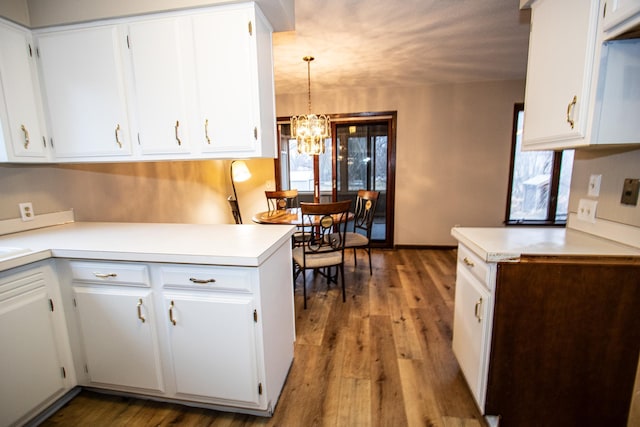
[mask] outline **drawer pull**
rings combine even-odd
[[[475,265],[468,257],[464,257],[463,261],[464,261],[465,264],[471,267],[474,267]]]
[[[482,322],[481,309],[483,301],[481,297],[476,303],[474,313],[476,318],[478,319],[478,323]]]
[[[169,318],[171,323],[175,326],[177,323],[176,319],[173,316],[174,301],[173,300],[170,302],[169,313]]]
[[[141,305],[142,307],[143,302],[144,301],[140,298],[137,304],[137,311],[138,319],[141,320],[142,323],[145,323],[145,318],[142,314]]]
[[[177,142],[178,145],[181,146],[181,140],[179,136],[179,127],[180,125],[178,120],[176,121],[175,130],[175,138]]]
[[[101,273],[93,272],[94,276],[98,278],[113,278],[117,277],[117,274],[115,273]]]
[[[208,279],[199,279],[195,278],[191,277],[193,278],[189,278],[190,281],[197,284],[201,284],[214,283],[216,280],[212,278]]]
[[[122,141],[121,143],[119,132],[120,134],[120,126],[118,123],[115,129],[115,139],[117,144],[119,148],[122,148]]]
[[[207,119],[205,119],[204,130],[205,128],[205,137],[207,141],[207,144],[211,145],[211,142],[208,131],[209,120]]]

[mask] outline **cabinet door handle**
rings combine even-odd
[[[478,301],[477,303],[476,301],[474,312],[475,316],[478,320],[478,324],[479,323],[482,321],[481,310],[483,300],[481,297]]]
[[[143,302],[142,298],[140,298],[137,304],[137,311],[138,319],[141,320],[142,323],[145,323],[145,318],[142,314],[141,305],[142,307]]]
[[[463,262],[467,265],[471,267],[474,267],[475,265],[468,257],[464,257]]]
[[[169,318],[171,323],[175,326],[177,323],[177,322],[173,315],[174,302],[173,299],[170,303],[169,312]]]
[[[177,142],[180,147],[181,145],[181,141],[179,137],[179,122],[177,119],[175,127],[175,137]]]
[[[569,124],[572,130],[574,127],[574,121],[572,117],[572,114],[574,109],[577,102],[577,96],[574,96],[572,100],[568,105],[567,110],[567,115],[566,120]]]
[[[208,144],[210,145],[211,143],[210,136],[209,138],[208,131],[208,125],[209,123],[208,119],[205,119],[204,130],[205,128],[205,136]]]
[[[24,135],[24,148],[27,149],[29,145],[30,142],[29,135],[28,131],[24,125],[21,125],[21,130],[23,131]]]
[[[115,138],[117,145],[118,143],[119,148],[122,148],[122,143],[120,140],[120,136],[119,134],[120,130],[120,126],[118,123],[115,129]]]
[[[115,273],[101,273],[93,272],[94,276],[98,278],[109,278],[113,277],[113,278],[117,277],[117,274]]]
[[[194,283],[199,284],[214,283],[216,280],[212,278],[208,279],[201,279],[193,278],[189,278],[189,280]]]

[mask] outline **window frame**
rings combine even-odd
[[[504,224],[508,226],[547,226],[562,227],[566,226],[567,218],[557,219],[557,209],[559,188],[563,151],[554,151],[553,154],[551,176],[549,187],[550,192],[547,207],[547,212],[546,219],[542,220],[510,220],[514,172],[516,156],[518,121],[519,112],[524,111],[524,103],[514,103],[511,147],[508,188],[507,194]]]

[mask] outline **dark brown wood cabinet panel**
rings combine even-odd
[[[498,263],[493,330],[485,414],[501,415],[501,426],[626,426],[640,349],[640,265],[639,260],[548,258],[522,259],[519,263]]]

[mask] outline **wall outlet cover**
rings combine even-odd
[[[580,220],[589,222],[594,223],[596,222],[596,217],[597,201],[588,199],[580,199],[578,208],[577,217]]]
[[[19,207],[22,221],[31,221],[34,219],[35,215],[32,204],[31,202],[25,202],[23,203],[19,203]]]

